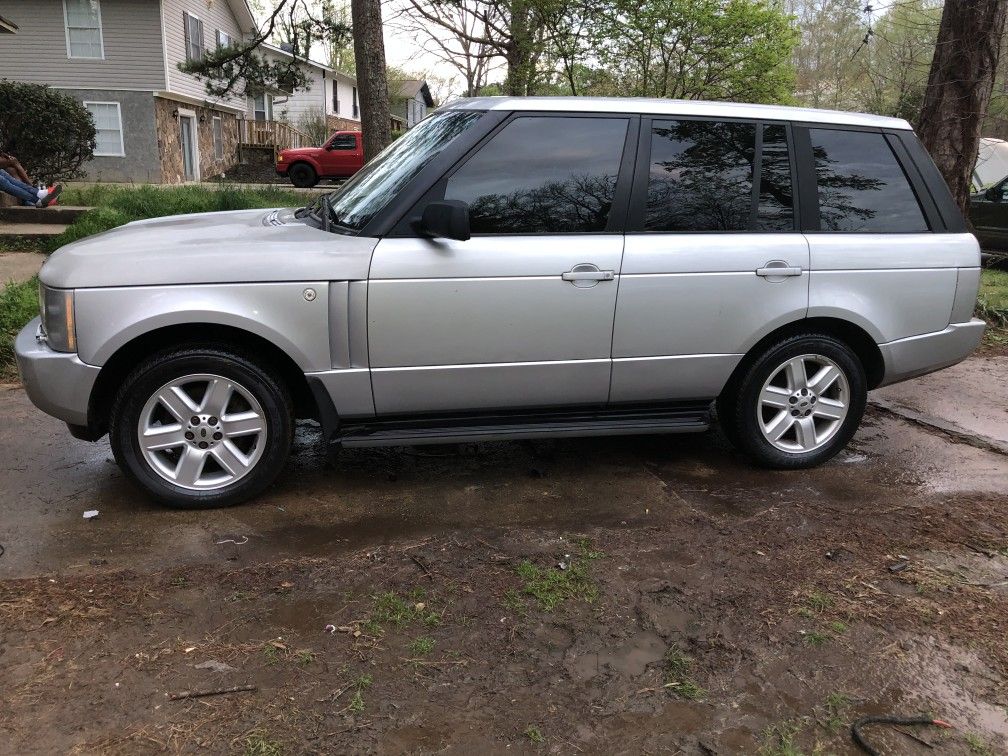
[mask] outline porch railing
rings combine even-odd
[[[276,150],[311,146],[315,146],[309,137],[289,124],[277,121],[240,119],[239,124],[239,141],[242,146],[272,147]]]

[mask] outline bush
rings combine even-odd
[[[300,116],[297,123],[297,129],[309,137],[313,146],[319,147],[325,142],[329,135],[327,120],[324,113],[320,107],[312,107],[305,110]]]
[[[96,133],[94,122],[86,108],[70,96],[42,85],[16,82],[0,78],[0,149],[18,158],[33,181],[53,182],[69,180],[83,175],[82,165],[93,157]]]
[[[0,379],[6,380],[15,378],[16,368],[14,356],[14,341],[18,332],[29,321],[38,315],[38,278],[34,278],[22,283],[8,282],[0,293]]]

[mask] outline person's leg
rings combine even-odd
[[[39,200],[39,191],[30,185],[16,179],[4,170],[0,170],[0,190],[13,196],[25,202],[36,205]]]

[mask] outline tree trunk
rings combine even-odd
[[[964,213],[968,210],[971,176],[978,152],[981,126],[989,105],[1008,8],[1008,0],[946,0],[943,11],[925,96],[918,122],[918,133],[946,180],[957,202]]]
[[[509,36],[506,47],[506,76],[503,89],[505,94],[511,96],[525,96],[530,94],[531,70],[533,53],[532,46],[532,31],[530,27],[531,10],[526,0],[512,0],[510,5]]]
[[[365,161],[370,160],[391,142],[391,123],[380,0],[351,0],[351,8],[356,72],[364,154]]]

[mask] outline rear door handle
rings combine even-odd
[[[614,280],[614,270],[600,270],[597,265],[585,263],[576,265],[569,271],[562,273],[561,277],[563,281],[571,282],[576,286],[586,286],[593,285],[600,281],[610,281]]]
[[[764,278],[789,277],[801,276],[803,269],[799,266],[792,266],[784,261],[770,261],[763,267],[759,268],[755,271],[756,275]]]

